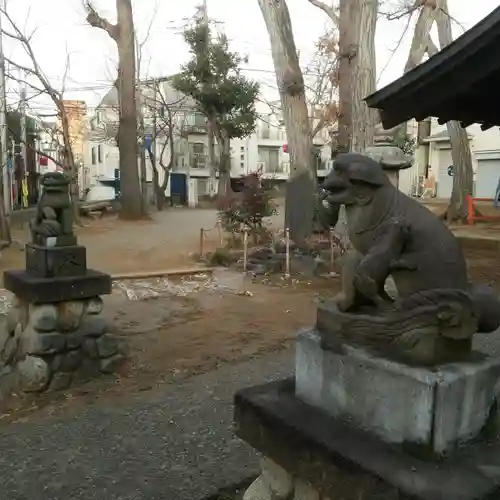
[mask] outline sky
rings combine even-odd
[[[38,63],[55,88],[61,87],[68,57],[70,62],[66,85],[65,98],[85,100],[90,107],[97,105],[116,77],[117,52],[113,42],[105,32],[86,25],[83,0],[7,0],[7,10],[24,33],[30,34],[34,31],[31,41]],[[165,76],[177,72],[188,57],[187,48],[182,38],[182,31],[187,21],[195,12],[201,0],[133,0],[134,16],[139,42],[143,43],[142,52],[142,77]],[[245,74],[260,82],[263,94],[269,99],[278,98],[268,35],[257,0],[207,0],[209,17],[227,34],[232,50],[248,55],[249,61],[245,68]],[[383,21],[378,22],[376,43],[378,86],[382,87],[401,76],[407,58],[412,29],[411,23],[405,33],[406,21]],[[300,56],[301,65],[305,66],[312,58],[315,43],[329,25],[329,20],[324,13],[305,0],[287,0],[291,16],[295,40]],[[500,5],[500,0],[449,0],[449,7],[453,20],[453,32],[456,37],[475,24]],[[94,0],[96,11],[113,22],[116,17],[115,0]],[[22,63],[28,62],[18,43],[4,38],[5,56]],[[33,113],[51,113],[51,105],[47,99],[32,99],[31,104]],[[8,88],[8,100],[14,106],[19,99],[17,85],[11,82]],[[9,30],[8,24],[2,19],[3,28]]]

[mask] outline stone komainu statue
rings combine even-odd
[[[442,339],[470,341],[475,332],[492,332],[500,326],[500,301],[488,287],[469,284],[466,263],[459,242],[442,221],[418,201],[407,196],[393,186],[377,160],[361,154],[347,153],[337,156],[334,167],[321,186],[326,194],[325,198],[331,206],[345,205],[350,243],[354,250],[345,259],[342,271],[342,292],[334,299],[340,313],[338,321],[351,326],[344,329],[351,339],[366,343],[380,343],[404,345],[411,350],[412,345],[422,344],[419,340],[437,337]],[[397,290],[397,297],[394,302],[385,292],[384,285],[389,276],[393,277]],[[432,358],[432,354],[425,352],[421,356]],[[453,343],[446,343],[449,348],[453,348]]]
[[[73,239],[73,221],[72,206],[69,189],[69,178],[66,174],[58,172],[52,172],[44,175],[41,180],[42,188],[42,194],[37,205],[37,212],[36,217],[30,224],[32,239],[33,244],[47,245],[47,238],[59,238],[58,244],[64,244],[63,237],[67,237],[68,241],[66,244],[74,244]]]

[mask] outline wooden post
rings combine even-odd
[[[335,265],[334,244],[334,229],[330,228],[329,232],[330,252],[330,258],[331,272],[333,273],[335,270]]]
[[[222,224],[220,219],[218,219],[217,222],[217,226],[218,234],[221,246],[224,244],[224,241],[222,228]]]
[[[286,258],[286,262],[285,277],[288,278],[290,277],[290,229],[286,227],[285,234],[285,244]]]
[[[244,272],[247,273],[247,267],[248,247],[248,230],[245,226],[244,230],[243,241],[243,251],[244,249],[243,258],[243,264]]]
[[[474,223],[474,217],[475,213],[474,206],[474,201],[471,195],[467,193],[466,197],[467,201],[468,212],[467,210],[467,221],[468,225],[473,225]]]
[[[204,229],[202,228],[200,228],[199,243],[199,251],[200,257],[203,257],[204,245]]]

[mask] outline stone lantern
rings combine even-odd
[[[381,142],[365,149],[364,154],[379,162],[394,186],[398,188],[399,186],[399,171],[401,170],[410,168],[413,164],[413,158],[410,156],[405,154],[402,149],[389,142]]]

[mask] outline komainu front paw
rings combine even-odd
[[[339,310],[339,311],[344,312],[348,311],[353,305],[354,302],[353,302],[352,298],[347,296],[344,292],[339,293],[333,297],[333,301],[336,305]]]
[[[416,259],[415,259],[410,256],[404,256],[400,258],[393,260],[390,265],[390,271],[397,270],[408,270],[412,271],[417,270],[418,266]]]
[[[370,299],[375,299],[378,295],[378,287],[375,281],[367,275],[363,273],[358,272],[354,277],[353,282],[354,288],[360,293],[364,296]]]

